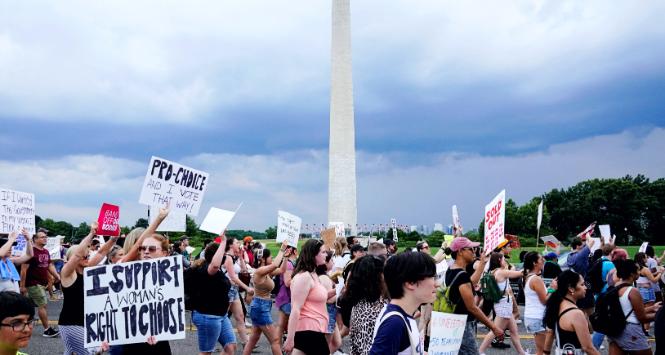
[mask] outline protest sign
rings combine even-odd
[[[294,215],[284,211],[278,211],[277,234],[276,238],[276,242],[280,243],[287,239],[289,245],[294,247],[298,247],[298,242],[302,221],[300,217]]]
[[[47,238],[47,245],[46,243],[45,249],[49,250],[51,260],[60,260],[62,259],[61,254],[61,242],[63,238],[64,240],[64,236],[59,235],[55,237],[51,237]]]
[[[16,240],[17,245],[13,246],[12,247],[11,257],[16,257],[25,255],[26,251],[27,243],[26,237],[22,235],[19,235]]]
[[[34,194],[0,188],[0,234],[8,234],[12,232],[20,232],[23,227],[33,236],[36,230],[35,225],[35,199]]]
[[[396,219],[394,218],[392,218],[391,221],[391,225],[393,240],[397,241],[398,240],[398,236],[396,223]]]
[[[431,315],[431,323],[430,340],[428,353],[440,355],[445,354],[457,354],[460,348],[466,325],[466,321],[467,315],[460,314],[446,313],[433,311]]]
[[[84,343],[86,348],[100,346],[104,340],[113,345],[136,343],[145,343],[148,337],[153,336],[159,341],[185,338],[185,311],[182,256],[169,257],[84,268]]]
[[[166,217],[160,224],[157,229],[157,231],[166,232],[186,232],[186,214],[180,211],[170,211]],[[160,206],[151,206],[149,216],[149,224],[159,215]]]
[[[590,249],[590,252],[593,253],[597,250],[600,249],[601,243],[601,239],[599,238],[591,238],[594,242]]]
[[[333,228],[329,228],[324,230],[321,232],[321,238],[324,242],[324,246],[325,244],[330,250],[334,250],[334,243],[336,238],[335,229]]]
[[[229,224],[234,217],[236,212],[221,209],[212,207],[209,211],[204,220],[199,228],[200,229],[217,235],[221,235],[226,229]]]
[[[490,252],[496,248],[501,240],[504,236],[505,218],[505,190],[503,190],[485,207],[484,230],[484,252]]]
[[[643,242],[638,251],[638,252],[642,252],[642,253],[646,252],[646,249],[649,243],[647,242]]]
[[[342,222],[329,222],[327,227],[331,227],[335,228],[336,236],[339,237],[345,237],[345,224]]]
[[[168,205],[172,211],[177,211],[196,216],[198,214],[209,180],[209,174],[177,163],[153,156],[151,160],[146,175],[140,197],[139,202],[151,206],[164,206]]]
[[[601,236],[604,240],[605,243],[610,243],[611,238],[611,234],[610,225],[606,225],[600,225],[598,226],[600,231]]]
[[[461,228],[461,222],[457,206],[453,204],[452,209],[452,217],[453,225],[457,231],[458,230]]]
[[[119,217],[119,208],[118,206],[106,203],[103,203],[100,212],[98,219],[98,226],[97,235],[120,236]]]
[[[547,246],[554,249],[557,248],[560,243],[560,242],[557,238],[552,235],[547,235],[549,236],[545,236],[541,237],[541,239],[545,244]]]
[[[581,238],[582,240],[586,240],[587,237],[589,237],[593,236],[594,232],[594,229],[596,225],[596,224],[595,220],[594,222],[590,224],[587,228],[578,234],[577,237]]]

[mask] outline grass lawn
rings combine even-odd
[[[522,250],[531,251],[539,251],[541,252],[545,249],[542,246],[537,248],[535,247],[525,247],[518,249],[513,250],[511,253],[511,260],[519,260],[519,255]],[[274,239],[268,239],[264,240],[258,240],[267,245],[268,249],[270,249],[273,257],[277,254],[280,245],[276,243]],[[622,248],[627,250],[629,257],[633,258],[638,251],[640,246],[619,246]],[[406,241],[398,243],[400,252],[402,251],[407,247],[415,247],[416,242],[410,241]],[[663,251],[665,250],[665,246],[654,246],[655,250],[655,255],[658,256],[662,255]],[[303,245],[306,240],[301,239],[298,243],[299,247]],[[438,246],[434,246],[432,249],[432,253],[436,253]],[[570,249],[567,248],[563,248],[562,251],[566,251]]]

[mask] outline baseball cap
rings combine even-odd
[[[453,252],[456,252],[464,248],[468,248],[477,247],[481,244],[479,243],[470,241],[468,238],[464,237],[458,237],[454,239],[453,240],[449,247]]]
[[[544,259],[549,261],[558,258],[558,255],[554,252],[548,252],[544,257]]]

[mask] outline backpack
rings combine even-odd
[[[606,293],[600,295],[597,300],[594,311],[590,317],[590,321],[593,328],[596,331],[611,337],[617,337],[624,331],[627,322],[626,320],[633,311],[632,308],[628,315],[624,315],[619,298],[619,290],[624,287],[629,286],[628,284],[622,284],[617,287],[611,286]],[[630,288],[629,290],[625,292],[630,292]]]
[[[450,298],[450,293],[451,287],[445,285],[445,276],[444,278],[444,282],[442,286],[437,289],[436,298],[433,305],[433,310],[439,312],[450,313],[454,313],[458,302],[453,302]],[[450,284],[453,285],[460,274],[467,272],[463,270],[455,275]]]
[[[493,274],[489,272],[485,272],[480,280],[480,287],[482,296],[485,302],[490,302],[493,304],[499,301],[503,297],[504,293],[500,289]]]
[[[591,291],[595,294],[600,294],[606,283],[606,280],[603,279],[602,274],[603,266],[604,262],[612,262],[602,258],[597,260],[592,266],[587,274],[586,280],[591,287]]]

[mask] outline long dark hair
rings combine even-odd
[[[497,252],[493,252],[490,257],[488,271],[492,271],[495,269],[501,268],[501,261],[504,257],[503,253]]]
[[[371,303],[377,301],[385,292],[385,288],[383,278],[384,261],[382,259],[370,255],[359,258],[355,263],[353,270],[346,286],[343,298],[351,308],[363,300]]]
[[[294,276],[301,272],[312,272],[316,270],[316,261],[315,257],[323,246],[323,243],[319,240],[314,239],[310,239],[302,246],[300,254],[293,272]]]
[[[224,251],[225,253],[229,251],[233,243],[235,242],[236,238],[234,237],[227,237],[226,240],[225,250]]]
[[[326,255],[325,263],[316,267],[316,274],[318,275],[322,275],[327,274],[328,270],[327,269],[327,263],[332,259],[333,253],[332,251],[328,250],[327,252],[326,250],[327,257]]]
[[[569,288],[575,289],[581,277],[581,275],[571,270],[565,270],[557,277],[557,290],[547,299],[544,321],[548,328],[553,329],[558,319],[560,305],[568,292]]]
[[[640,269],[646,267],[647,255],[643,252],[638,252],[635,256],[635,261]]]
[[[530,251],[532,252],[529,252],[524,255],[523,268],[523,280],[525,284],[526,282],[526,278],[529,272],[529,271],[534,270],[533,269],[535,265],[541,257],[539,253],[534,251]]]

